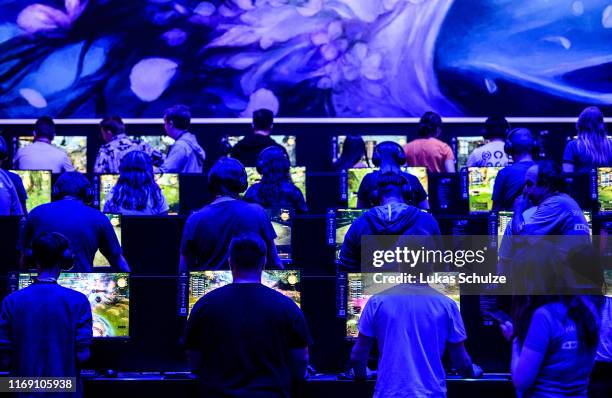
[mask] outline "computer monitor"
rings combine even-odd
[[[114,231],[120,244],[122,243],[121,217],[120,215],[116,214],[108,214],[104,214],[110,221]],[[107,258],[98,250],[95,255],[93,265],[93,267],[109,267],[110,264]]]
[[[328,243],[336,246],[336,257],[339,255],[340,249],[344,241],[346,234],[353,222],[366,212],[369,209],[336,209],[331,216],[333,220],[328,220],[328,224],[332,226],[331,237],[333,238]]]
[[[196,302],[204,295],[216,289],[232,283],[232,275],[230,270],[217,270],[215,271],[190,271],[189,279],[188,313],[190,313]],[[262,284],[273,289],[289,298],[297,304],[299,308],[301,305],[301,274],[299,270],[264,270],[262,274]]]
[[[604,214],[608,213],[612,213],[612,167],[606,167],[602,168],[597,168],[597,192],[599,207],[599,212]]]
[[[129,337],[130,303],[130,285],[129,274],[125,273],[62,273],[58,280],[58,284],[64,287],[75,290],[84,294],[90,302],[93,319],[93,337],[106,338],[114,337],[125,338]],[[27,287],[35,281],[37,273],[23,273],[19,275],[17,288],[21,289]]]
[[[612,269],[607,269],[605,270],[604,271],[604,276],[606,287],[605,297],[612,297]]]
[[[359,319],[367,302],[373,295],[381,293],[390,287],[389,285],[378,283],[373,283],[372,274],[352,273],[347,273],[347,298],[346,302],[347,306],[346,313],[346,337],[350,339],[358,338],[358,325]],[[430,286],[439,292],[450,298],[459,306],[460,304],[460,287],[458,283],[449,283],[447,284],[430,284]],[[456,273],[447,273],[437,272],[438,275],[447,274],[454,274],[457,281]]]
[[[162,192],[169,206],[169,210],[168,214],[174,215],[179,213],[180,207],[180,190],[179,175],[176,173],[166,173],[164,174],[155,174],[155,180]],[[106,198],[117,182],[119,178],[119,174],[98,174],[99,195],[100,209],[103,210],[106,203]]]
[[[266,213],[270,219],[271,222],[277,236],[274,241],[277,249],[278,255],[283,262],[291,260],[292,250],[291,242],[292,236],[292,211],[288,209],[265,209]]]
[[[482,136],[461,136],[453,139],[454,151],[457,164],[457,170],[460,170],[466,167],[468,158],[473,151],[475,149],[485,144],[485,138]]]
[[[489,212],[492,208],[492,197],[495,180],[497,175],[501,169],[501,167],[468,167],[468,193],[469,209],[470,213],[478,213]]]
[[[129,138],[135,142],[140,143],[146,143],[154,149],[158,151],[165,157],[176,140],[166,135],[137,135],[135,136],[129,136]]]
[[[292,166],[290,169],[291,180],[302,193],[306,200],[306,168],[301,166],[297,167]],[[262,176],[258,173],[255,167],[245,167],[247,175],[248,187],[249,187],[256,183],[261,181]]]
[[[513,211],[499,211],[497,217],[497,227],[498,243],[498,247],[501,242],[501,238],[502,238],[507,227],[512,221]],[[587,222],[589,227],[589,231],[592,237],[592,212],[589,210],[583,210],[583,214]]]
[[[366,164],[369,160],[369,166],[372,166],[371,161],[374,149],[377,144],[382,142],[389,141],[396,142],[403,148],[407,141],[406,135],[361,135],[361,137],[365,143],[367,160],[365,156],[360,161]],[[344,143],[346,139],[346,135],[342,135],[333,137],[332,143],[333,147],[333,161],[337,161],[341,156]]]
[[[271,138],[278,144],[285,148],[289,157],[291,166],[297,166],[296,149],[296,137],[292,135],[270,135],[270,139]],[[244,136],[229,136],[228,141],[231,147],[235,146]]]
[[[351,168],[347,170],[347,191],[346,195],[347,201],[347,206],[350,208],[357,208],[358,193],[361,183],[366,175],[378,169],[379,168]],[[407,173],[417,177],[426,193],[428,193],[429,186],[427,168],[423,167],[403,167],[402,170]]]
[[[51,170],[11,170],[20,177],[22,181],[27,194],[26,207],[28,212],[39,205],[49,203],[51,202],[52,182]]]
[[[76,171],[86,173],[87,171],[87,136],[55,136],[52,142],[52,144],[66,151]],[[24,147],[32,143],[34,138],[33,136],[20,136],[17,140],[17,147],[19,148]]]

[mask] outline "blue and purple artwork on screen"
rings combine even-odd
[[[0,117],[33,117],[43,113],[66,117],[93,117],[115,113],[130,117],[159,117],[164,108],[175,103],[187,103],[197,117],[250,117],[253,110],[263,106],[284,117],[393,117],[416,116],[433,109],[444,116],[483,115],[503,108],[508,116],[547,116],[575,114],[586,104],[602,106],[604,112],[612,110],[612,88],[609,78],[612,61],[612,4],[607,0],[578,1],[490,0],[457,1],[447,0],[216,0],[205,1],[169,0],[0,0]]]

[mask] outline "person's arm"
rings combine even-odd
[[[185,163],[188,157],[187,150],[188,148],[181,142],[177,140],[170,150],[167,157],[162,165],[159,169],[159,173],[172,173],[181,172],[184,168]]]
[[[427,199],[425,199],[418,203],[418,207],[424,210],[428,210],[430,207],[429,208],[429,203]]]
[[[13,348],[12,344],[11,321],[11,315],[10,313],[8,299],[6,298],[2,301],[2,305],[0,311],[0,364],[5,369],[10,366],[10,362],[11,354]]]
[[[474,377],[480,377],[482,374],[479,368],[474,365],[466,349],[463,341],[455,343],[447,343],[447,347],[451,361],[454,367],[458,370],[460,375],[463,377],[473,378]]]
[[[279,269],[283,269],[285,268],[278,254],[276,246],[274,240],[269,240],[271,241],[266,242],[268,251],[267,255],[267,259],[266,268]]]
[[[106,158],[106,155],[101,151],[99,151],[97,155],[96,160],[94,166],[94,173],[102,174],[107,172],[107,168],[104,167]]]
[[[456,171],[455,167],[455,163],[454,159],[446,159],[444,163],[445,169],[447,173],[453,173]]]
[[[291,371],[292,373],[292,379],[298,382],[303,381],[306,374],[306,370],[308,365],[309,359],[308,347],[303,347],[305,348],[291,349],[289,354]]]
[[[563,172],[568,173],[574,172],[575,169],[574,162],[576,150],[576,141],[572,140],[566,144],[564,150],[562,164],[562,168]]]
[[[188,273],[189,269],[189,263],[190,263],[186,255],[181,253],[179,263],[179,275],[185,275]]]
[[[121,272],[131,272],[128,264],[122,253],[121,247],[112,225],[106,217],[100,213],[101,217],[100,219],[101,225],[99,242],[100,242],[99,248],[101,252],[108,260],[112,268]]]
[[[504,200],[503,199],[504,195],[505,181],[505,174],[503,168],[498,174],[494,184],[492,196],[492,210],[497,211],[501,210],[503,205]]]
[[[87,361],[90,356],[90,346],[93,338],[92,327],[92,317],[91,308],[88,299],[83,295],[81,295],[81,301],[79,307],[79,314],[77,319],[76,340],[76,354],[78,362],[81,364]]]
[[[525,192],[517,197],[514,203],[513,209],[512,226],[512,234],[516,236],[520,235],[524,229],[525,223],[523,213],[527,208],[529,203]]]
[[[64,154],[64,156],[62,164],[62,170],[65,172],[70,172],[75,171],[74,164],[73,166],[72,162],[69,157],[68,154]]]
[[[366,372],[368,357],[375,343],[376,338],[367,336],[360,332],[354,345],[350,355],[351,367],[353,370],[355,375],[355,379],[362,380],[367,377],[367,370]]]
[[[349,228],[346,234],[339,253],[337,262],[339,271],[344,272],[355,272],[360,267],[361,255],[361,235],[358,231],[359,225],[359,218]]]
[[[533,314],[528,332],[522,347],[521,348],[517,338],[513,342],[511,367],[512,379],[518,393],[528,390],[535,383],[546,353],[548,352],[552,334],[550,321],[548,319],[544,309],[541,307]]]

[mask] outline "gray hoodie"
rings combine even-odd
[[[202,173],[205,157],[205,153],[198,143],[196,137],[192,133],[186,132],[179,137],[171,148],[166,159],[163,164],[159,169],[160,172],[165,173]]]

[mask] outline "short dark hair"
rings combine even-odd
[[[436,112],[429,111],[424,113],[420,120],[418,128],[418,132],[419,136],[424,137],[432,137],[436,135],[438,129],[442,127],[442,121],[441,117]]]
[[[122,120],[119,116],[106,116],[100,123],[100,128],[106,131],[110,131],[113,136],[116,136],[125,133],[125,126]]]
[[[231,240],[229,247],[229,256],[232,266],[233,266],[240,270],[251,271],[261,269],[265,265],[267,254],[267,246],[263,239],[258,235],[254,233],[244,233],[236,236]]]
[[[179,104],[180,105],[175,105],[167,109],[164,113],[164,119],[169,122],[171,122],[174,127],[180,130],[186,130],[190,127],[191,115],[190,110],[188,106]]]
[[[226,157],[222,157],[213,165],[208,175],[209,189],[213,195],[224,195],[236,197],[247,188],[247,180],[246,171],[242,163],[235,159]]]
[[[69,241],[63,235],[53,232],[46,232],[36,237],[32,243],[32,257],[37,266],[43,269],[49,269],[55,267],[62,267],[67,259],[67,252],[70,248]]]
[[[512,146],[512,155],[527,154],[532,153],[536,143],[530,130],[526,128],[517,128],[508,133],[508,139]]]
[[[263,131],[267,131],[271,130],[273,123],[273,118],[274,116],[272,111],[268,109],[257,109],[253,114],[253,126],[255,130]]]
[[[34,131],[37,137],[43,137],[47,138],[51,140],[55,137],[55,124],[52,118],[48,116],[43,116],[36,120],[34,127]]]
[[[399,169],[395,171],[387,171],[381,172],[378,176],[376,183],[377,183],[377,196],[379,200],[383,197],[391,195],[397,195],[402,196],[402,188],[407,182],[406,178],[400,174]]]
[[[58,198],[62,198],[66,196],[71,196],[79,198],[84,201],[89,201],[88,192],[91,188],[91,185],[86,176],[79,172],[63,172],[55,183],[53,191]]]
[[[484,125],[484,138],[488,139],[497,138],[505,138],[510,126],[507,120],[502,116],[492,116],[487,118]]]
[[[537,185],[547,187],[552,191],[563,191],[566,185],[565,180],[562,175],[562,170],[559,164],[555,162],[548,160],[539,161],[535,164],[538,166]]]

